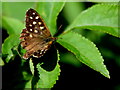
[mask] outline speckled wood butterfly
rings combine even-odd
[[[35,10],[30,8],[26,13],[26,28],[22,30],[22,34],[21,32],[20,37],[21,42],[20,43],[22,47],[26,50],[26,52],[23,56],[24,59],[27,59],[32,56],[38,58],[44,55],[48,49],[49,49],[53,42],[54,40],[55,42],[56,38],[51,36],[50,32],[45,23],[41,17]]]

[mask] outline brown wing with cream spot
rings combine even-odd
[[[21,41],[21,46],[28,51],[24,54],[23,58],[26,59],[27,59],[31,56],[37,57],[38,58],[44,55],[44,53],[48,50],[52,43],[54,39],[53,36],[52,38],[50,32],[46,26],[46,25],[40,16],[35,10],[31,9],[29,9],[26,13],[26,28],[24,29],[23,30],[20,37]],[[50,38],[51,38],[50,41],[45,41]]]
[[[33,9],[29,9],[26,13],[26,27],[28,31],[33,33],[41,35],[41,38],[43,35],[44,39],[46,37],[50,37],[51,35],[49,30],[43,20],[37,12]]]

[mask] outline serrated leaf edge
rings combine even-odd
[[[96,71],[101,73],[103,75],[108,78],[110,78],[109,73],[106,67],[103,62],[104,62],[104,60],[101,54],[95,44],[86,38],[79,34],[75,32],[71,32],[73,31],[70,32],[77,34],[75,35],[78,35],[78,37],[82,37],[81,38],[86,40],[92,44],[96,49],[96,50],[99,54],[100,57],[102,61],[101,63],[104,67],[106,70],[106,72],[109,74],[104,75],[106,74],[101,72],[97,70],[96,70],[88,65],[88,64],[83,62],[83,61],[79,59],[79,55],[78,57],[75,52],[72,51],[66,47],[64,48],[66,48],[74,54],[80,61],[88,66]],[[74,48],[79,52],[77,48],[75,46]],[[88,58],[83,55],[83,54],[79,53],[86,58]],[[60,44],[62,45],[61,42]],[[71,46],[73,47],[72,44]],[[66,43],[65,41],[64,43]],[[65,34],[65,33],[64,32],[64,34]],[[66,34],[67,34],[67,33],[66,32]],[[62,35],[63,35],[63,34],[62,33]],[[60,34],[60,36],[61,36],[61,35]],[[58,43],[59,43],[59,42],[58,41]],[[67,42],[67,44],[68,44],[68,43]],[[64,47],[64,46],[63,45],[63,47]]]
[[[91,7],[90,7],[79,14],[78,16],[78,18],[80,14],[81,15],[87,12],[87,11],[102,5],[111,6],[120,6],[116,4],[112,4],[100,3],[102,4],[97,4]],[[75,21],[75,19],[72,24],[71,23],[70,27],[69,29],[69,25],[63,33],[65,33],[72,30],[77,27],[78,27],[78,26],[72,27],[71,26]],[[120,37],[119,34],[117,35],[111,33],[106,31],[100,30],[99,31],[100,31],[104,33],[105,33],[118,37]],[[88,27],[90,24],[88,25],[86,23],[86,25],[83,26],[79,26],[80,29],[81,28],[87,27],[85,26],[87,25]],[[103,26],[106,27],[111,27],[109,26]],[[92,24],[94,26],[98,26],[93,24]],[[120,27],[118,27],[118,31],[119,29]],[[98,30],[94,29],[95,30],[97,31]],[[99,26],[101,26],[100,24]],[[91,28],[90,30],[92,30]],[[113,28],[113,27],[112,26],[112,28]],[[117,28],[117,27],[116,26],[116,28]]]

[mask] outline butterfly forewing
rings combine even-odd
[[[24,29],[23,30],[20,37],[21,41],[21,46],[25,49],[27,50],[25,54],[23,56],[24,59],[28,59],[31,56],[37,57],[38,58],[44,55],[44,54],[50,47],[52,43],[55,39],[54,37],[51,37],[50,31],[48,29],[42,18],[40,16],[34,9],[29,9],[26,13],[26,28]]]
[[[33,9],[29,9],[26,13],[26,27],[28,31],[36,34],[37,32],[37,34],[41,34],[41,36],[47,37],[51,36],[51,35],[46,25],[43,20],[37,12]]]

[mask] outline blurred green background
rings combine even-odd
[[[120,90],[120,72],[119,74],[120,68],[120,39],[110,35],[99,32],[87,30],[80,30],[76,29],[75,32],[79,33],[93,42],[94,42],[100,51],[105,61],[104,62],[108,69],[110,73],[111,79],[108,79],[103,76],[97,72],[91,69],[85,65],[79,62],[73,54],[58,44],[56,44],[56,48],[59,50],[60,54],[60,62],[61,74],[58,81],[57,82],[54,87],[53,90],[57,90],[67,88],[77,88],[83,90]],[[73,22],[73,21],[77,16],[80,13],[84,10],[98,3],[84,2],[67,2],[65,5],[64,9],[62,10],[58,16],[57,23],[57,28],[59,28],[62,24],[62,26],[59,31],[59,33],[63,32],[66,27],[71,23]],[[6,2],[2,3],[2,16],[6,16],[14,18],[19,20],[24,23],[26,10],[27,10],[30,8],[35,8],[38,2]],[[4,40],[8,37],[8,35],[4,27],[0,27],[3,29],[2,32],[2,41],[4,44]],[[3,75],[5,75],[3,79],[3,87],[7,84],[4,80],[6,81],[6,78],[7,76],[4,72]]]

